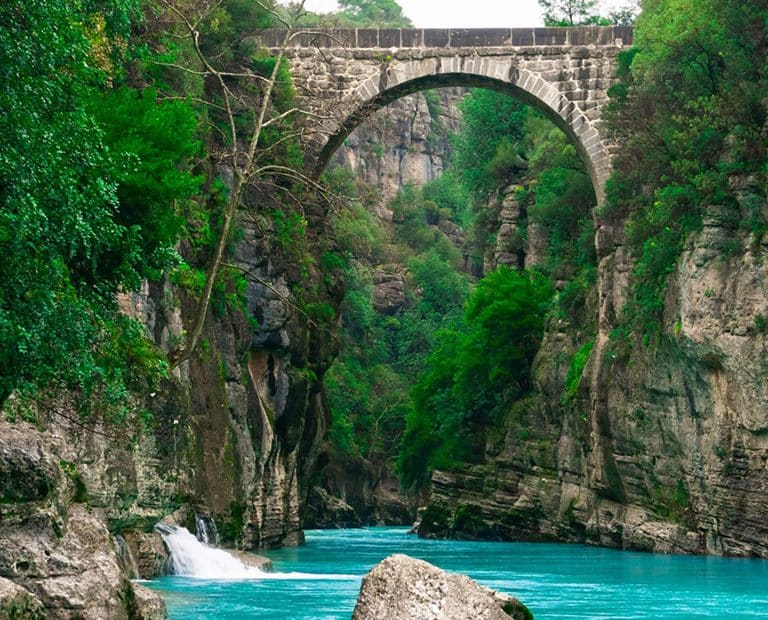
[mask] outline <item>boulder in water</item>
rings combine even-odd
[[[532,613],[515,598],[489,589],[462,575],[448,573],[424,561],[397,554],[387,558],[374,567],[364,578],[352,620],[399,620],[405,618],[412,620],[510,620],[532,620]]]

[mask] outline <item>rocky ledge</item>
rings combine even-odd
[[[87,505],[78,490],[77,480],[65,461],[56,458],[38,430],[24,423],[11,424],[0,417],[0,601],[0,618],[32,618],[98,620],[157,620],[166,617],[165,605],[160,596],[131,582],[121,566],[114,541],[107,528],[104,512]]]
[[[515,598],[489,589],[478,584],[466,576],[448,573],[424,561],[397,554],[387,558],[374,567],[364,578],[352,620],[392,620],[406,618],[413,620],[465,620],[469,618],[477,620],[533,620],[533,614]]]

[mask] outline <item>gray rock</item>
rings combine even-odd
[[[135,617],[131,620],[165,620],[167,617],[167,610],[165,602],[160,594],[138,583],[132,583],[131,586],[133,590],[135,603]]]
[[[44,451],[41,435],[25,423],[11,424],[0,418],[0,503],[7,504],[44,500],[52,495],[58,479],[58,470],[55,460]]]
[[[249,567],[257,568],[262,571],[269,572],[273,571],[273,563],[269,558],[256,554],[240,550],[232,549],[223,549],[227,552],[238,559],[245,565]]]
[[[45,617],[42,603],[33,594],[11,581],[0,577],[0,620],[41,620]]]
[[[408,301],[405,294],[406,284],[404,273],[399,272],[388,272],[381,269],[376,269],[373,274],[373,289],[372,300],[374,309],[381,314],[390,315],[396,314],[404,309],[408,306]]]
[[[511,617],[522,620],[533,618],[529,610],[513,597],[493,591],[478,584],[466,576],[448,573],[426,562],[398,554],[388,557],[373,568],[363,580],[360,594],[353,615],[353,620],[398,620],[406,618],[413,620],[507,620]]]

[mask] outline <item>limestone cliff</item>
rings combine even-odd
[[[435,472],[432,499],[423,516],[421,531],[423,535],[535,540],[574,540],[632,549],[768,557],[768,530],[764,517],[768,510],[768,476],[765,465],[768,454],[768,394],[765,380],[768,362],[765,318],[768,314],[768,238],[735,232],[720,208],[711,207],[700,232],[690,238],[668,286],[664,311],[664,336],[658,346],[628,345],[613,332],[628,292],[632,266],[621,220],[602,222],[597,235],[599,278],[595,295],[586,301],[585,314],[596,318],[594,348],[574,399],[564,396],[565,379],[575,350],[592,337],[589,322],[580,326],[552,320],[535,364],[536,394],[510,411],[505,428],[489,434],[484,464],[458,472]],[[743,209],[761,200],[766,214],[765,188],[755,179],[735,179]]]
[[[342,165],[353,171],[359,179],[377,189],[380,198],[377,213],[384,221],[391,221],[392,214],[386,211],[386,202],[407,184],[422,185],[436,178],[442,173],[445,158],[450,150],[448,135],[457,130],[459,125],[458,103],[465,89],[447,88],[405,96],[375,114],[353,132],[336,152],[332,165]]]
[[[169,514],[193,532],[203,526],[225,546],[253,549],[303,542],[299,509],[306,495],[306,483],[328,417],[319,380],[334,353],[333,326],[312,315],[307,300],[299,300],[295,291],[313,290],[316,302],[332,309],[340,296],[339,279],[313,268],[320,260],[307,260],[308,270],[300,271],[295,256],[277,242],[267,220],[256,223],[243,215],[244,234],[231,259],[246,275],[246,311],[215,304],[209,312],[202,347],[153,392],[137,396],[136,409],[149,411],[153,418],[146,433],[101,421],[97,415],[82,420],[64,394],[49,402],[41,399],[32,411],[11,404],[0,418],[0,476],[0,578],[10,579],[45,604],[49,617],[141,618],[134,609],[148,597],[131,586],[128,577],[148,578],[165,572],[166,551],[153,526]],[[121,296],[121,310],[141,320],[158,346],[167,351],[192,321],[196,303],[187,292],[167,281],[148,284],[137,294]],[[306,217],[322,236],[322,207],[306,204]],[[35,419],[36,429],[20,421],[9,424],[4,416]],[[315,238],[306,240],[307,257],[317,248]],[[20,604],[11,588],[9,605]]]
[[[367,184],[377,194],[373,209],[379,224],[390,239],[393,235],[393,214],[387,205],[399,190],[409,184],[420,186],[436,178],[442,173],[444,160],[450,151],[449,135],[458,128],[459,118],[458,105],[465,89],[449,88],[406,96],[377,112],[353,132],[337,152],[331,165],[344,166],[354,172],[357,179]],[[305,513],[306,527],[357,526],[370,523],[389,524],[410,524],[415,510],[401,493],[398,479],[386,464],[373,463],[364,458],[336,456],[330,446],[326,446],[318,465]],[[400,263],[377,264],[368,260],[372,275],[372,305],[377,313],[389,316],[396,315],[411,305],[416,293],[408,280],[406,266]],[[441,220],[432,224],[460,248],[464,243],[464,232],[449,220]]]

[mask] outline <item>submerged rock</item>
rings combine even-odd
[[[478,584],[468,577],[446,572],[424,561],[397,554],[387,558],[374,567],[363,579],[361,590],[353,615],[353,620],[394,620],[407,618],[411,620],[507,620],[511,617],[517,620],[533,619],[531,612],[514,597],[496,592]]]

